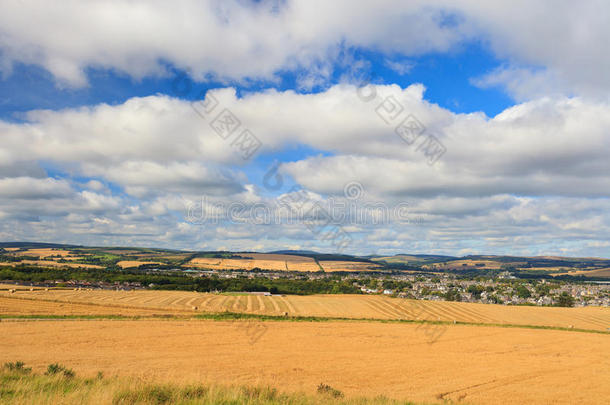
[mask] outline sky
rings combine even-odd
[[[369,255],[416,253],[456,255],[489,254],[610,257],[610,5],[602,0],[566,1],[562,0],[518,1],[423,0],[405,1],[260,1],[64,0],[58,5],[48,1],[0,0],[0,241],[33,241],[105,246],[132,246],[203,250],[266,251],[290,249]]]

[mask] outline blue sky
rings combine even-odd
[[[37,109],[49,109],[56,110],[103,103],[120,104],[130,98],[162,94],[193,100],[203,91],[225,85],[233,86],[239,91],[255,91],[271,87],[281,90],[296,89],[295,77],[301,72],[279,72],[279,84],[261,80],[247,85],[234,81],[223,83],[193,81],[191,91],[186,94],[178,94],[173,90],[174,80],[186,73],[168,64],[169,77],[149,77],[138,80],[112,70],[87,69],[89,84],[83,88],[71,88],[59,87],[51,74],[39,66],[17,63],[10,74],[0,79],[0,93],[4,95],[0,105],[0,118],[7,120],[20,120],[22,113]],[[483,89],[472,84],[472,79],[485,75],[507,62],[498,59],[478,42],[472,42],[449,54],[432,54],[406,58],[396,55],[384,55],[377,52],[362,50],[350,50],[353,57],[367,62],[368,66],[361,72],[374,74],[375,83],[386,84],[394,83],[404,87],[414,83],[425,83],[427,100],[458,113],[482,111],[489,116],[495,115],[515,102],[500,88],[489,88]],[[333,77],[321,86],[299,92],[318,92],[341,80],[341,75],[350,68],[335,63]],[[407,72],[400,73],[393,70],[386,64],[388,60],[411,65]]]
[[[604,50],[609,26],[592,0],[578,9],[544,0],[533,11],[511,3],[484,4],[435,2],[403,4],[289,2],[179,2],[175,8],[159,3],[99,1],[86,10],[79,1],[67,1],[59,14],[43,3],[33,8],[15,1],[0,5],[0,203],[0,239],[204,249],[269,250],[290,248],[335,251],[340,247],[312,233],[303,223],[287,223],[277,204],[298,188],[304,190],[308,203],[333,204],[354,203],[345,190],[355,184],[359,192],[355,211],[380,203],[389,211],[403,203],[409,207],[409,221],[335,223],[351,240],[343,249],[351,253],[540,254],[608,256],[609,236],[607,161],[610,81],[607,74],[610,62]],[[226,221],[230,205],[238,204],[242,213],[263,208],[280,217],[268,223]],[[213,118],[224,108],[240,121],[239,131],[221,136],[213,130]],[[242,157],[237,137],[247,128],[261,145],[252,156]],[[221,105],[208,118],[197,115],[191,103],[205,95]],[[423,129],[415,139],[396,128],[403,119],[415,119]],[[200,224],[188,217],[196,209],[226,220]],[[370,81],[379,98],[363,100],[356,89]],[[267,187],[272,166],[282,180],[282,187]],[[190,82],[188,91],[176,91],[176,79]],[[37,31],[30,31],[30,21],[36,21]]]

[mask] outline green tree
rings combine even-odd
[[[484,290],[484,288],[483,287],[479,285],[473,284],[474,285],[470,285],[467,289],[467,292],[471,293],[476,299],[480,299],[481,298],[481,294]]]
[[[515,289],[515,291],[518,297],[526,299],[531,297],[531,294],[528,288],[521,284],[519,284]]]
[[[566,292],[563,292],[558,296],[556,305],[562,307],[573,307],[574,305],[574,299],[571,295]]]
[[[461,301],[461,296],[458,290],[456,289],[449,289],[445,295],[445,299],[449,301]]]

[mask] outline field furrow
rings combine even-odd
[[[31,291],[24,289],[12,294],[5,290],[0,292],[0,297],[24,298],[46,302],[50,301],[75,304],[90,304],[120,308],[140,308],[190,311],[196,306],[200,311],[215,312],[243,312],[276,315],[287,313],[291,316],[306,316],[383,319],[412,319],[453,322],[532,325],[584,329],[607,330],[610,326],[610,309],[597,307],[567,308],[491,305],[436,301],[418,301],[380,296],[350,295],[272,296],[234,295],[173,291],[153,291],[149,290],[127,291],[103,290],[86,291],[62,290],[37,290]]]

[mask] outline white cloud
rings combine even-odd
[[[608,6],[604,0],[588,0],[577,3],[560,0],[489,2],[471,0],[449,1],[445,0],[397,2],[389,1],[265,1],[261,2],[184,0],[180,2],[100,0],[91,1],[65,0],[59,6],[46,1],[7,1],[0,3],[0,64],[7,73],[13,61],[39,65],[50,71],[64,86],[83,86],[87,84],[86,67],[112,69],[139,78],[151,75],[167,75],[167,63],[187,70],[199,81],[212,77],[222,80],[274,79],[279,71],[299,71],[298,80],[302,88],[310,88],[327,80],[332,72],[332,66],[345,47],[378,50],[392,57],[397,54],[406,57],[432,52],[454,52],[467,41],[478,41],[488,46],[494,54],[509,65],[480,80],[480,84],[500,84],[521,99],[538,97],[541,90],[607,98],[610,82],[607,73],[610,69],[610,28]]]
[[[388,68],[402,76],[406,75],[412,70],[415,65],[415,63],[411,61],[407,60],[393,60],[387,59],[383,62]]]
[[[423,86],[415,85],[402,89],[396,85],[375,87],[379,96],[376,101],[364,102],[352,85],[336,85],[322,93],[306,94],[268,90],[237,98],[233,89],[219,89],[210,93],[219,100],[218,112],[224,106],[234,113],[263,143],[260,153],[268,153],[299,144],[333,154],[284,164],[281,168],[315,192],[340,194],[348,181],[356,180],[377,194],[425,196],[447,195],[476,196],[503,194],[532,195],[607,196],[610,185],[607,136],[610,125],[610,109],[607,103],[575,98],[545,98],[516,105],[490,119],[483,114],[455,114],[423,100]],[[31,121],[23,124],[0,122],[4,142],[0,147],[0,153],[34,161],[52,162],[70,173],[103,179],[122,186],[130,194],[140,197],[161,192],[220,195],[241,193],[248,180],[235,169],[242,160],[231,144],[233,138],[223,139],[209,126],[210,119],[201,118],[187,102],[162,96],[131,99],[120,105],[58,111],[38,111],[27,114]],[[410,146],[393,131],[398,122],[411,113],[425,125],[427,133],[436,135],[448,150],[434,166],[426,165],[426,158],[416,143]],[[375,110],[384,97],[391,97],[404,111],[389,125]]]
[[[473,0],[464,0],[456,6],[469,22],[475,26],[497,56],[508,61],[511,66],[500,70],[487,78],[487,83],[504,83],[513,94],[522,99],[540,96],[542,91],[559,92],[569,95],[574,94],[590,96],[607,100],[610,87],[610,56],[607,51],[610,47],[610,16],[607,2],[603,0],[589,0],[576,3],[565,0],[547,0],[534,2],[523,0],[504,2],[484,2]]]
[[[95,67],[116,69],[138,78],[148,75],[165,73],[165,60],[192,72],[194,78],[203,79],[208,73],[220,79],[271,78],[279,69],[290,69],[302,66],[308,68],[322,62],[330,51],[344,41],[350,46],[379,47],[385,50],[414,53],[432,50],[445,51],[459,38],[459,28],[439,26],[440,11],[427,6],[425,1],[411,2],[401,9],[392,2],[330,2],[318,1],[278,3],[274,1],[251,3],[236,1],[204,1],[186,0],[171,4],[161,0],[127,2],[112,0],[86,2],[65,0],[59,8],[44,1],[22,2],[3,2],[0,6],[0,44],[4,60],[41,64],[66,85],[81,86],[86,83],[84,68]]]
[[[47,199],[68,196],[72,191],[68,182],[64,180],[58,180],[50,178],[13,177],[11,178],[0,178],[0,195],[4,199],[24,199],[28,200]]]

